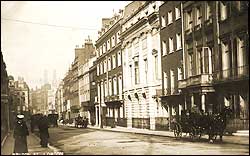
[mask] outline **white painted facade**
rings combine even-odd
[[[150,129],[155,130],[155,118],[157,117],[166,116],[166,112],[159,102],[156,98],[156,90],[161,88],[161,60],[160,37],[160,32],[159,17],[153,23],[149,23],[148,16],[154,12],[158,12],[160,6],[163,2],[158,1],[150,3],[140,11],[122,25],[122,34],[132,26],[131,22],[135,24],[140,20],[147,19],[147,23],[144,25],[138,27],[138,29],[133,30],[126,36],[124,38],[122,46],[123,62],[123,83],[124,88],[123,89],[125,108],[125,115],[127,118],[127,126],[132,128],[132,118],[149,118],[150,122]],[[137,99],[135,93],[139,94]],[[142,96],[144,92],[146,96]]]
[[[93,63],[96,59],[96,57],[92,57],[84,64],[79,65],[78,72],[78,76],[82,76],[83,77],[79,78],[79,102],[80,108],[83,102],[90,102],[90,89],[89,74],[89,70],[93,65]],[[90,112],[87,110],[82,110],[81,108],[80,113],[80,114],[82,117],[86,117],[90,119]]]

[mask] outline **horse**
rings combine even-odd
[[[227,107],[224,107],[222,111],[219,113],[212,115],[210,119],[208,135],[209,135],[209,142],[213,143],[213,137],[215,141],[218,135],[220,136],[220,142],[222,142],[222,138],[223,138],[224,131],[226,128],[226,127],[228,120],[229,119],[231,118],[233,113],[231,108]]]

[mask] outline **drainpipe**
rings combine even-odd
[[[181,25],[182,31],[182,47],[183,61],[183,79],[187,78],[186,77],[185,70],[186,72],[185,65],[185,52],[184,47],[185,49],[184,38],[184,21],[183,6],[183,2],[181,2],[181,17],[182,23],[181,21],[182,27]]]

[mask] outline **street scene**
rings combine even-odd
[[[249,47],[248,16],[249,2],[245,1],[75,1],[1,1],[1,155],[249,155]]]

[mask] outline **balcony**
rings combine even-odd
[[[236,68],[232,68],[225,70],[218,71],[213,74],[213,76],[214,82],[223,81],[242,80],[240,79],[249,79],[249,66],[247,65],[245,66],[238,67]]]
[[[106,102],[119,101],[123,99],[119,99],[122,97],[118,95],[113,95],[111,96],[107,96],[104,98],[104,102]]]
[[[185,87],[198,85],[209,84],[212,82],[212,75],[210,74],[201,74],[199,75],[191,76],[188,78],[184,80],[179,80],[178,83],[178,88],[185,88]]]

